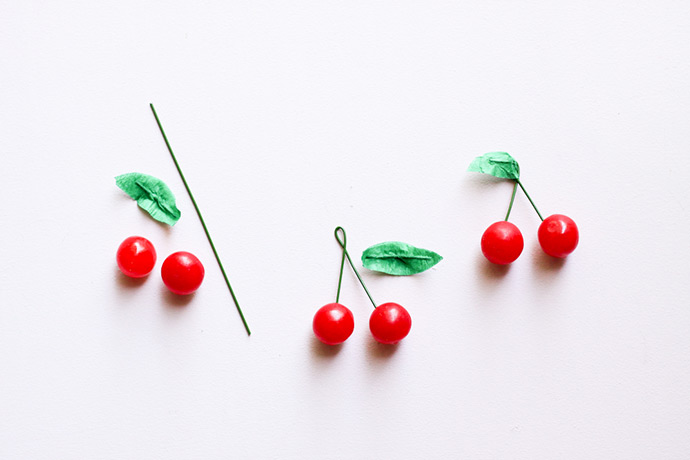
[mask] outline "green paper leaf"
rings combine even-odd
[[[364,267],[371,270],[386,273],[392,275],[411,275],[422,272],[432,267],[443,259],[440,255],[432,251],[415,247],[409,244],[400,242],[384,242],[372,246],[364,251],[362,255],[362,262]]]
[[[167,185],[162,181],[152,176],[139,173],[129,173],[115,177],[117,186],[127,193],[132,199],[136,200],[139,206],[146,211],[156,220],[172,226],[179,220],[181,214],[176,206],[175,197]]]
[[[473,172],[478,172],[491,175],[496,177],[510,179],[518,180],[520,174],[518,162],[512,156],[505,152],[490,152],[474,159],[467,170]]]

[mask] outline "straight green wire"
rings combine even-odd
[[[198,216],[216,259],[228,288],[248,335],[252,335],[238,301],[229,281],[212,239],[203,218],[195,199],[185,178],[168,140],[154,107],[151,102],[150,106],[160,131],[170,154],[191,200]]]
[[[341,265],[338,286],[336,300],[337,304],[339,301],[340,294],[345,258],[346,258],[371,302],[375,308],[378,308],[367,288],[360,275],[354,265],[346,248],[347,240],[345,230],[339,226],[335,228],[335,238],[341,246],[343,250],[343,255],[341,261]],[[342,232],[342,241],[340,238],[339,232]]]
[[[534,209],[538,215],[541,221],[543,221],[544,220],[541,214],[537,208],[529,194],[527,192],[523,185],[519,179],[516,179],[516,183],[518,184],[525,194],[532,205]]]

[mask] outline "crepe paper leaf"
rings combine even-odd
[[[179,219],[181,214],[176,206],[175,197],[169,188],[162,180],[145,174],[133,172],[115,177],[117,186],[128,194],[132,199],[136,200],[139,206],[150,214],[157,221],[173,226]]]
[[[370,247],[363,252],[362,257],[362,262],[364,267],[374,271],[377,271],[392,275],[404,276],[420,273],[434,266],[443,259],[440,255],[432,251],[415,247],[409,244],[401,242],[383,242]]]
[[[510,179],[518,180],[520,174],[518,162],[512,156],[505,152],[490,152],[474,159],[467,170],[473,172],[478,172],[491,175],[496,177]]]

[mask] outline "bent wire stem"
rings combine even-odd
[[[165,133],[154,107],[151,102],[150,107],[166,145],[178,172],[195,209],[213,252],[230,293],[248,335],[252,335],[235,294],[231,286],[221,261],[211,237],[203,218],[195,199],[181,169]]]
[[[334,231],[335,237],[337,241],[343,249],[343,255],[341,260],[341,264],[336,301],[337,304],[339,300],[345,259],[346,258],[371,302],[375,309],[377,306],[368,290],[359,273],[355,267],[346,248],[347,239],[345,231],[342,227],[338,226]],[[342,240],[340,237],[339,233],[342,233]]]

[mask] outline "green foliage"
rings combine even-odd
[[[384,242],[370,247],[363,252],[362,257],[362,262],[365,268],[372,270],[381,272],[392,275],[411,275],[422,272],[432,267],[443,259],[440,255],[432,251],[415,247],[409,244],[400,242]]]
[[[117,186],[127,193],[133,199],[156,220],[172,226],[178,221],[181,215],[180,211],[177,209],[174,195],[166,184],[162,181],[152,176],[139,173],[129,173],[115,177]]]

